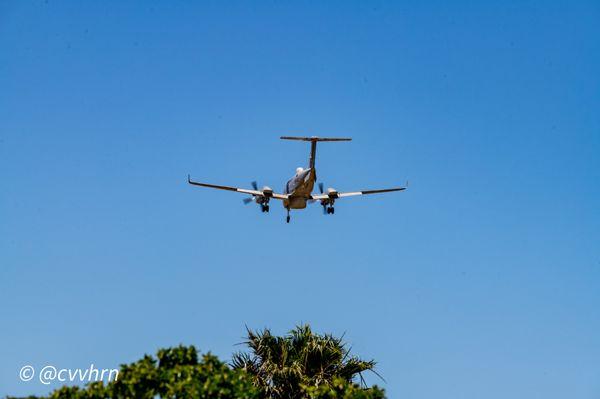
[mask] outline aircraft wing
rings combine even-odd
[[[192,185],[224,190],[237,192],[251,195],[256,196],[260,196],[269,197],[282,200],[287,198],[287,195],[275,193],[270,191],[264,191],[240,188],[228,186],[217,185],[199,182],[191,180],[188,174],[188,183]]]
[[[351,192],[329,193],[325,194],[311,195],[311,199],[316,200],[322,200],[332,198],[336,199],[337,198],[342,198],[347,197],[364,195],[381,193],[397,191],[402,191],[406,189],[406,187],[399,187],[395,188],[372,190],[366,190]]]

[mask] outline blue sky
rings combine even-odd
[[[54,387],[17,379],[22,365],[69,367],[113,367],[165,346],[190,343],[228,359],[242,339],[245,325],[283,333],[303,321],[319,331],[346,335],[356,354],[378,360],[378,369],[390,398],[591,398],[600,395],[600,73],[600,7],[597,2],[241,2],[153,3],[4,2],[0,6],[0,251],[0,395],[44,394]],[[187,173],[199,180],[247,187],[255,179],[280,191],[297,166],[307,164],[308,145],[278,140],[283,135],[353,136],[352,143],[325,143],[318,148],[317,168],[321,181],[340,190],[388,187],[410,181],[409,191],[340,201],[335,216],[323,216],[318,205],[293,214],[290,226],[278,202],[267,215],[241,203],[244,196],[187,186]]]

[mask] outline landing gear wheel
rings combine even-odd
[[[286,219],[286,223],[289,223],[291,218],[290,218],[289,214]]]
[[[264,212],[267,212],[268,214],[270,207],[269,209],[269,205],[265,205],[264,208]]]
[[[331,214],[334,214],[335,212],[335,208],[333,207],[331,207]]]

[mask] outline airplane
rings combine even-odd
[[[254,202],[260,205],[262,213],[269,212],[269,203],[271,199],[281,200],[287,212],[286,222],[290,223],[290,209],[305,209],[308,203],[318,202],[322,205],[324,214],[335,214],[334,202],[338,199],[348,197],[405,190],[408,187],[400,187],[384,189],[355,191],[351,192],[341,192],[329,187],[325,192],[322,181],[318,185],[320,194],[312,194],[317,177],[315,167],[316,147],[318,142],[334,142],[351,141],[351,138],[322,138],[314,136],[307,137],[283,136],[279,139],[286,140],[306,141],[311,143],[309,163],[308,168],[297,167],[295,174],[286,184],[282,193],[276,193],[270,187],[264,186],[260,191],[255,180],[251,184],[254,189],[248,189],[204,183],[191,180],[188,174],[188,183],[192,185],[237,192],[251,195],[242,201],[246,204]]]

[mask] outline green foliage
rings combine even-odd
[[[28,397],[27,399],[153,399],[157,398],[176,399],[351,399],[385,399],[384,391],[376,387],[365,389],[353,382],[354,377],[364,371],[373,369],[374,362],[351,357],[342,340],[328,335],[313,334],[308,326],[298,327],[283,337],[272,336],[268,330],[260,333],[248,332],[248,343],[252,354],[235,354],[232,368],[210,353],[199,356],[195,346],[181,346],[159,350],[156,358],[148,355],[133,363],[121,365],[117,380],[109,383],[93,382],[82,388],[76,386],[57,389],[45,398]]]
[[[307,324],[296,328],[283,337],[273,336],[269,330],[254,332],[249,329],[246,343],[252,352],[235,354],[232,362],[234,369],[241,369],[252,375],[256,386],[260,387],[267,397],[277,399],[301,399],[306,397],[306,389],[314,398],[323,392],[332,397],[347,397],[331,395],[353,390],[359,393],[360,387],[354,389],[353,380],[358,376],[362,382],[362,372],[369,370],[373,371],[375,364],[372,360],[366,361],[352,355],[342,339],[328,334],[315,334]],[[339,384],[344,384],[349,387],[337,393]]]
[[[337,377],[328,385],[323,384],[316,386],[302,386],[303,392],[303,397],[307,399],[384,399],[385,395],[384,391],[376,386],[365,389],[354,383],[349,383],[341,378]]]
[[[243,372],[232,370],[211,353],[203,355],[199,362],[196,349],[192,347],[180,347],[160,350],[157,355],[158,361],[147,355],[141,360],[130,365],[123,365],[118,380],[108,385],[107,390],[109,398],[120,399],[151,399],[157,396],[170,399],[181,398],[242,399],[251,399],[258,398],[258,391],[252,384],[250,379]]]

